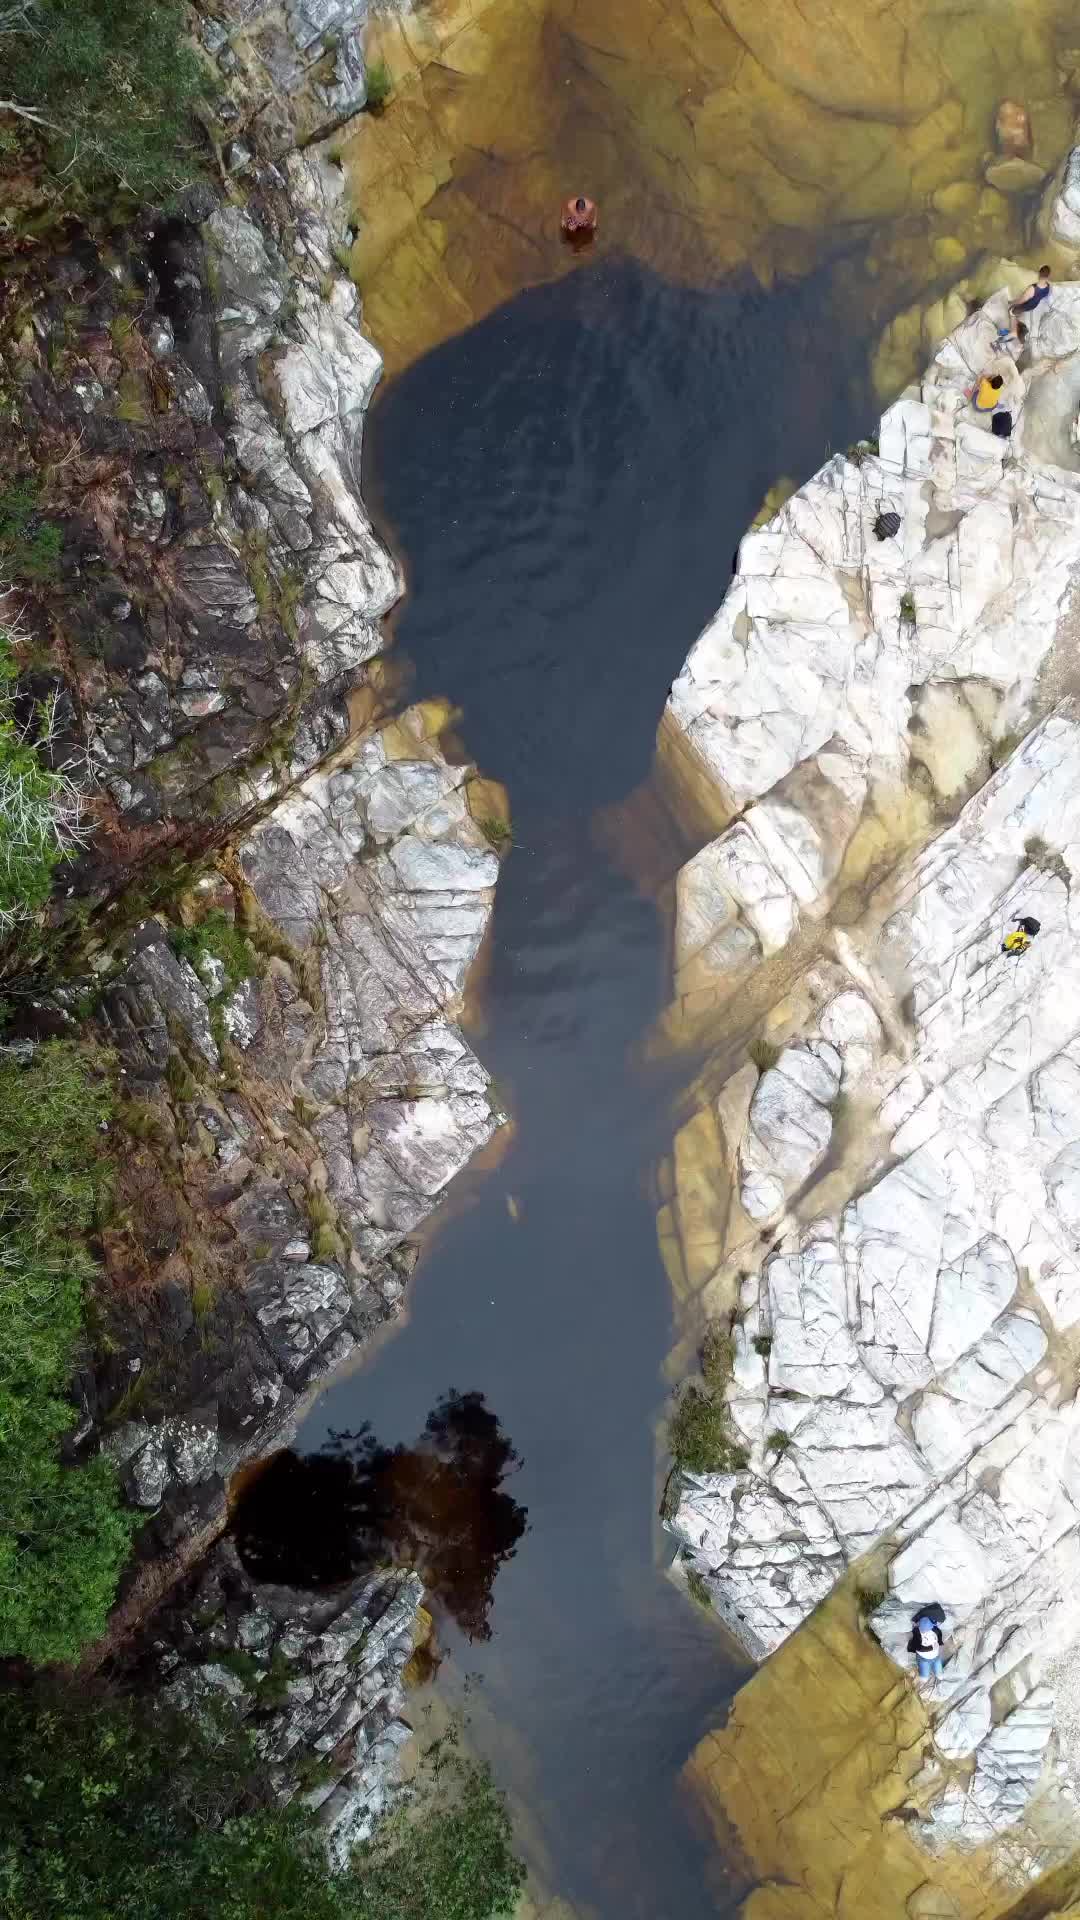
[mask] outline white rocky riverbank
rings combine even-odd
[[[934,1702],[939,1759],[917,1830],[929,1845],[986,1840],[1016,1824],[1044,1773],[1055,1717],[1043,1670],[1080,1636],[1080,1414],[1076,1401],[1080,1298],[1080,947],[1080,715],[1072,702],[1073,593],[1080,574],[1080,464],[1069,437],[1080,391],[1080,285],[1059,285],[1021,366],[1023,396],[1012,440],[995,439],[965,394],[990,357],[1008,298],[998,294],[944,342],[924,378],[882,417],[877,450],[832,459],[765,528],[746,537],[730,593],[675,684],[661,737],[671,763],[735,819],[678,876],[675,966],[682,1011],[707,1017],[740,987],[770,1046],[728,1078],[708,1111],[725,1165],[707,1169],[712,1212],[675,1175],[674,1232],[720,1256],[698,1283],[707,1313],[733,1316],[734,1365],[725,1398],[746,1468],[680,1478],[669,1524],[722,1618],[756,1657],[776,1649],[867,1550],[883,1545],[889,1590],[873,1629],[903,1665],[915,1607],[939,1599],[950,1617],[952,1656]],[[1022,959],[1003,957],[1000,942],[1019,915],[1035,915],[1043,929]],[[805,949],[774,993],[757,969],[799,935]],[[882,509],[901,515],[897,538],[878,541],[872,523]]]
[[[288,1444],[324,1379],[401,1311],[417,1248],[407,1240],[505,1118],[458,1022],[492,911],[506,796],[441,748],[449,707],[435,700],[392,713],[381,620],[402,592],[400,569],[374,531],[359,488],[364,421],[383,363],[362,329],[358,290],[341,267],[350,223],[342,172],[308,136],[364,102],[363,6],[348,0],[282,10],[244,3],[206,12],[202,37],[229,84],[218,101],[221,156],[232,190],[193,187],[176,217],[147,215],[98,275],[82,255],[57,262],[57,283],[128,302],[120,319],[106,304],[66,357],[52,348],[48,306],[35,385],[41,423],[69,417],[77,451],[109,462],[110,489],[86,487],[69,518],[73,614],[62,684],[103,822],[79,875],[97,1031],[118,1062],[116,1221],[103,1247],[110,1330],[78,1372],[79,1446],[107,1451],[144,1525],[109,1630],[109,1653],[131,1641],[147,1618],[174,1701],[225,1691],[252,1718],[283,1799],[297,1791],[314,1756],[329,1768],[320,1811],[339,1859],[385,1806],[408,1733],[402,1675],[422,1626],[418,1575],[382,1572],[317,1596],[249,1581],[221,1533],[238,1469]],[[182,1586],[196,1560],[210,1609]]]

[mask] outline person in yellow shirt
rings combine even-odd
[[[1017,920],[1013,930],[1008,933],[1002,943],[1001,951],[1006,954],[1018,956],[1024,953],[1040,930],[1040,922],[1032,916],[1026,916]]]
[[[1004,380],[1001,374],[984,374],[978,382],[973,402],[976,412],[991,412],[1002,403]]]

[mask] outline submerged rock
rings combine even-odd
[[[877,7],[841,0],[799,11],[783,0],[694,1],[676,23],[660,0],[633,0],[614,11],[602,0],[547,0],[542,9],[513,0],[496,8],[429,0],[421,15],[386,7],[374,15],[368,51],[385,62],[395,87],[387,112],[354,121],[342,150],[364,216],[354,254],[370,323],[393,367],[400,367],[528,285],[582,266],[559,242],[557,210],[570,188],[556,157],[570,154],[602,209],[601,252],[611,237],[670,281],[706,287],[743,270],[767,286],[847,252],[851,231],[870,231],[873,270],[866,293],[885,321],[913,288],[988,251],[1006,253],[1023,243],[1019,207],[980,178],[996,114],[1001,109],[1005,161],[1017,152],[1018,116],[1028,111],[1031,161],[1046,171],[1069,139],[1070,111],[1058,77],[1058,7],[1050,0],[1016,0],[995,13],[992,32],[964,32],[930,0]],[[970,189],[976,200],[965,222],[937,198]],[[1003,73],[1023,106],[999,98]]]

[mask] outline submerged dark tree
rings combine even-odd
[[[252,1486],[236,1515],[237,1548],[256,1578],[317,1587],[334,1583],[387,1560],[418,1568],[430,1590],[471,1640],[487,1638],[495,1577],[526,1529],[527,1513],[502,1486],[519,1458],[480,1394],[448,1392],[433,1409],[415,1446],[378,1447],[369,1428],[338,1434],[320,1454],[303,1459],[290,1452],[279,1455]]]
[[[435,1407],[415,1448],[397,1447],[384,1461],[379,1477],[381,1530],[396,1560],[418,1567],[429,1587],[470,1640],[490,1638],[489,1616],[495,1578],[501,1566],[513,1556],[527,1523],[527,1512],[502,1487],[503,1480],[519,1463],[517,1454],[479,1393],[450,1392]]]

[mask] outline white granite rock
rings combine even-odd
[[[979,1686],[948,1709],[934,1727],[934,1742],[942,1754],[951,1759],[963,1758],[972,1753],[985,1738],[991,1726],[992,1712],[989,1690]]]
[[[909,1671],[912,1613],[936,1599],[947,1611],[947,1669],[932,1698],[939,1748],[950,1760],[976,1756],[970,1786],[953,1781],[932,1808],[927,1844],[984,1843],[1017,1821],[1038,1778],[1053,1708],[1029,1671],[1034,1653],[1071,1645],[1080,1631],[1080,1443],[1071,1330],[1080,1322],[1080,724],[1070,700],[1044,713],[1072,654],[1066,616],[1080,567],[1080,470],[1053,410],[1080,394],[1080,286],[1059,286],[1031,341],[1009,458],[970,411],[964,392],[995,350],[1005,294],[959,324],[922,380],[881,421],[879,458],[834,460],[743,545],[732,589],[674,685],[664,726],[739,819],[685,866],[676,883],[678,979],[703,988],[741,931],[749,954],[772,955],[798,931],[813,961],[777,967],[773,1024],[788,1042],[735,1122],[739,1196],[712,1296],[739,1298],[730,1417],[749,1447],[749,1464],[714,1493],[709,1476],[680,1491],[670,1529],[698,1552],[713,1605],[753,1654],[771,1651],[860,1553],[884,1542],[890,1595],[872,1623],[887,1651]],[[867,910],[811,941],[859,827],[883,852]],[[1020,958],[1002,953],[1003,936],[1025,914],[1042,925]],[[902,516],[898,537],[877,542],[872,520],[890,506]],[[852,1089],[842,1136],[832,1143],[832,1111],[840,1085]],[[765,1380],[749,1358],[758,1328],[772,1337]],[[923,772],[909,780],[914,741]]]
[[[1039,218],[1039,231],[1047,241],[1064,249],[1080,254],[1080,148],[1072,148],[1047,188]]]
[[[798,1256],[775,1257],[767,1269],[772,1346],[769,1358],[769,1384],[774,1391],[794,1391],[811,1395],[838,1395],[847,1388],[858,1365],[858,1356],[850,1326],[847,1282],[837,1243],[824,1237],[812,1240]]]
[[[955,1519],[944,1513],[897,1554],[890,1567],[890,1589],[897,1599],[913,1607],[930,1600],[946,1598],[950,1611],[970,1610],[986,1595],[991,1576],[984,1551],[968,1531]]]
[[[993,359],[1008,296],[1000,294],[944,342],[917,395],[905,395],[881,420],[878,458],[835,458],[794,495],[770,524],[743,539],[737,572],[722,607],[696,643],[672,689],[664,719],[733,812],[757,803],[682,872],[677,890],[680,953],[691,946],[702,956],[720,925],[712,876],[723,875],[725,921],[734,910],[770,952],[790,938],[802,917],[823,912],[855,821],[849,814],[820,806],[822,775],[841,763],[851,792],[862,795],[870,782],[903,780],[911,751],[911,690],[923,687],[957,688],[973,681],[998,690],[1020,711],[1067,614],[1072,575],[1080,556],[1080,479],[1043,461],[1043,438],[1033,425],[1031,449],[1022,436],[1027,394],[1041,365],[1022,375],[1008,362],[1018,425],[1005,466],[998,442],[969,410],[966,390]],[[1061,287],[1038,331],[1039,350],[1059,358],[1080,353],[1080,311]],[[949,770],[958,748],[956,730],[924,764],[939,769],[946,794],[957,791]],[[902,514],[899,536],[879,542],[871,530],[878,513],[890,507]]]
[[[988,1330],[1014,1295],[1018,1282],[1017,1267],[1008,1247],[998,1238],[990,1236],[966,1253],[959,1264],[942,1268],[938,1275],[928,1353],[937,1368],[941,1368],[968,1350],[982,1333]]]
[[[996,1833],[1013,1826],[1022,1816],[1040,1776],[1053,1727],[1054,1693],[1047,1687],[1038,1687],[994,1728],[978,1748],[974,1773],[969,1790],[970,1800]]]
[[[743,1171],[742,1204],[751,1218],[762,1219],[777,1209],[764,1203],[778,1187],[782,1199],[800,1187],[825,1157],[832,1132],[831,1107],[839,1091],[841,1063],[838,1051],[826,1042],[816,1042],[805,1048],[786,1048],[772,1068],[763,1073],[751,1101],[748,1130],[740,1150]]]

